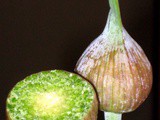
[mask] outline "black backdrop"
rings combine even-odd
[[[91,41],[95,39],[102,31],[105,25],[109,8],[107,0],[4,0],[0,0],[0,96],[0,120],[5,120],[5,101],[8,93],[14,85],[28,75],[41,71],[53,69],[62,69],[70,71],[73,71],[76,62],[81,54]],[[120,0],[123,23],[125,27],[133,38],[138,42],[145,52],[152,64],[154,70],[158,70],[157,64],[158,62],[157,52],[158,46],[155,35],[158,35],[158,26],[157,28],[158,18],[156,12],[155,6],[159,6],[151,0]],[[158,98],[155,92],[158,88],[158,72],[154,72],[155,79],[152,91],[147,100],[135,111],[131,113],[124,114],[123,119],[126,120],[157,120]],[[103,120],[103,116],[101,112],[98,120]]]

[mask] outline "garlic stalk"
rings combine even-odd
[[[152,84],[152,69],[150,63],[147,58],[143,50],[142,49],[127,32],[123,26],[121,20],[120,12],[119,7],[118,0],[109,0],[110,7],[110,11],[108,17],[107,23],[105,28],[101,35],[92,42],[82,55],[77,63],[75,70],[77,72],[81,75],[87,79],[93,84],[97,91],[100,104],[100,109],[105,112],[105,120],[121,120],[121,114],[124,113],[130,112],[138,108],[142,104],[149,94]]]
[[[122,116],[122,114],[114,113],[108,112],[104,112],[104,114],[105,120],[121,120]]]

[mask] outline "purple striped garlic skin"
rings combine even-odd
[[[145,54],[142,49],[131,37],[123,27],[123,36],[124,44],[116,44],[111,43],[103,33],[96,39],[92,42],[82,55],[78,62],[76,66],[75,71],[87,79],[93,84],[97,91],[100,104],[100,109],[103,111],[122,113],[130,112],[134,110],[140,106],[148,96],[150,92],[152,84],[152,68]]]

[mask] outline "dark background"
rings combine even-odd
[[[32,73],[53,69],[63,69],[73,72],[74,67],[78,59],[87,46],[102,32],[105,25],[109,9],[107,0],[0,0],[0,96],[0,120],[5,120],[5,101],[9,92],[16,83]],[[121,9],[123,24],[132,37],[138,42],[145,52],[148,58],[152,62],[154,73],[154,82],[152,92],[144,103],[135,112],[124,114],[123,119],[126,120],[158,120],[158,50],[159,46],[158,39],[158,21],[159,23],[158,0],[120,0]],[[103,120],[103,116],[101,112],[98,120]]]

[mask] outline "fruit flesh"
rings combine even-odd
[[[95,113],[94,118],[96,120],[96,118],[97,108],[92,105],[97,106],[97,103],[95,93],[93,87],[86,81],[82,78],[75,74],[59,70],[52,70],[54,71],[49,71],[43,72],[36,74],[34,74],[26,78],[22,81],[17,84],[12,90],[7,100],[7,111],[9,119],[14,120],[22,120],[24,119],[28,120],[32,119],[37,120],[70,120],[68,119],[75,120],[81,120],[85,119],[90,111],[93,110],[93,113]],[[92,120],[90,119],[86,119],[87,120]]]

